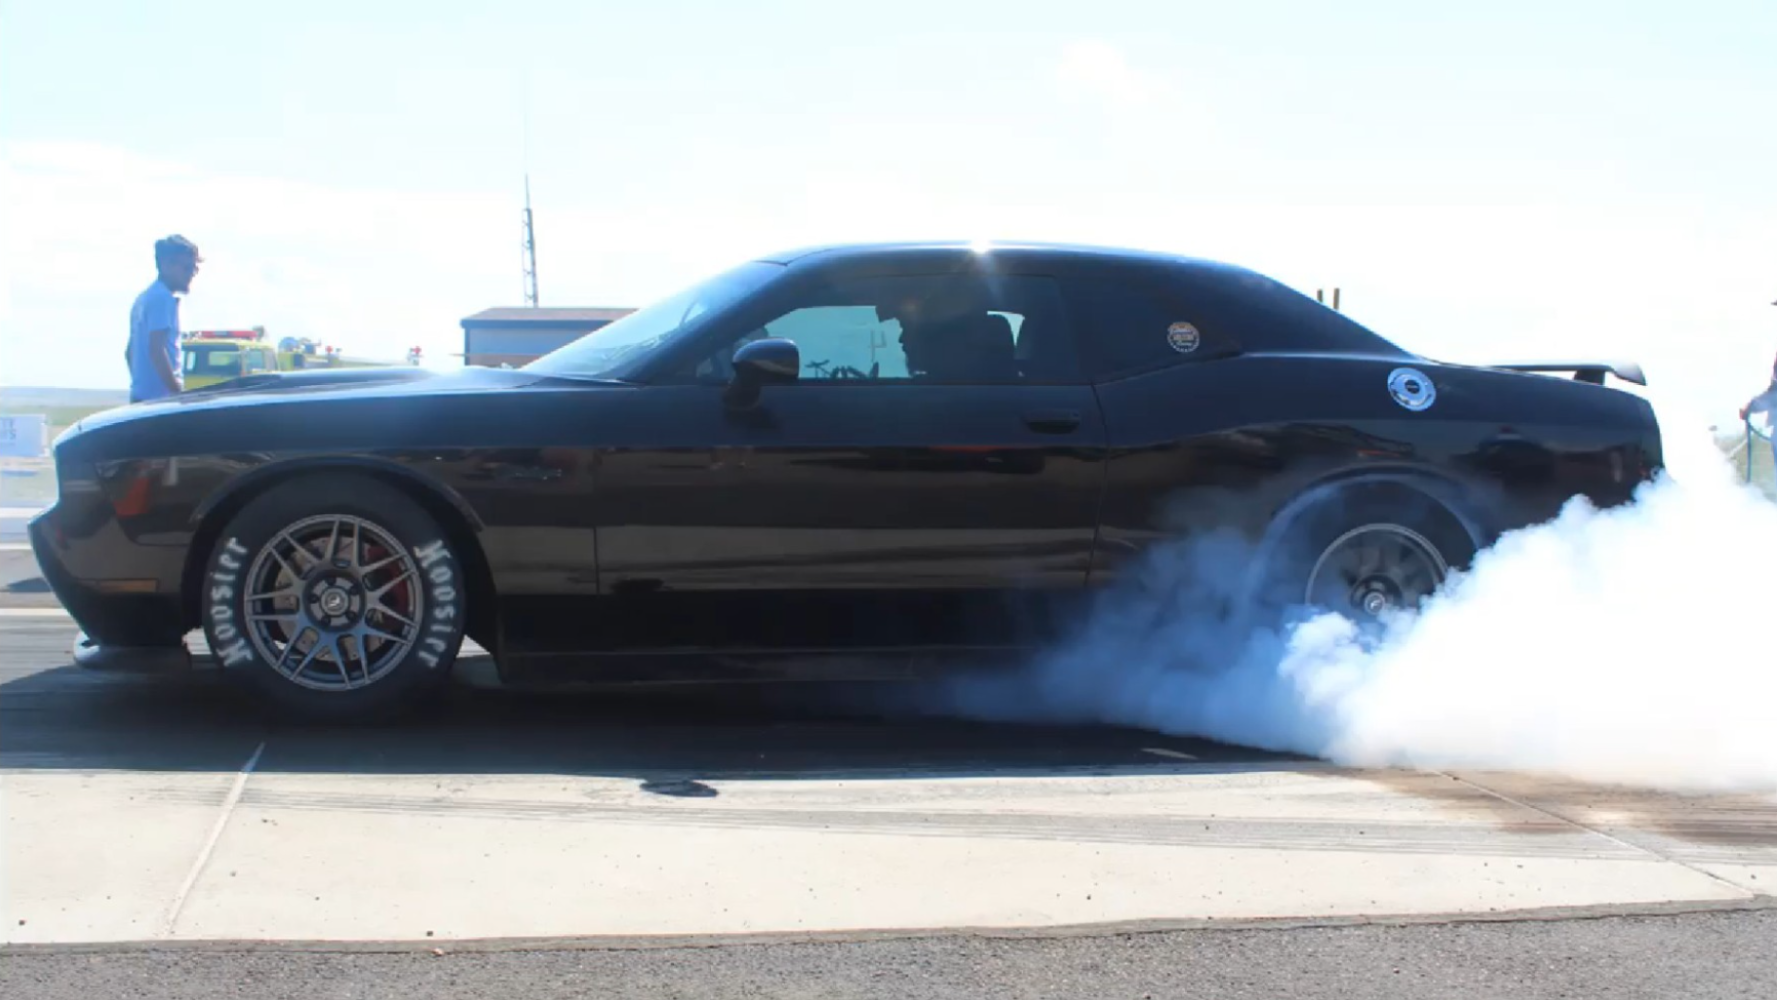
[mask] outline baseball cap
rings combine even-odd
[[[173,234],[155,242],[155,259],[159,261],[174,257],[189,255],[194,261],[203,262],[197,246],[193,242],[181,235]]]

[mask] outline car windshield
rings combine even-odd
[[[674,295],[643,308],[524,365],[524,370],[551,375],[585,378],[622,379],[655,352],[692,333],[709,316],[724,309],[782,273],[782,265],[763,262],[751,262],[704,281]]]

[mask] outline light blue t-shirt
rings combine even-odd
[[[1777,377],[1774,377],[1770,386],[1763,392],[1748,402],[1747,406],[1749,415],[1753,413],[1771,413],[1777,417],[1777,392]]]
[[[180,333],[178,312],[179,300],[161,280],[157,280],[135,299],[131,314],[129,348],[129,362],[132,402],[147,401],[171,395],[154,366],[153,352],[164,352],[173,372],[178,373],[181,362],[179,344]]]

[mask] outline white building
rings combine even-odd
[[[629,314],[634,309],[616,308],[495,307],[463,319],[465,364],[495,367],[505,363],[517,367]]]

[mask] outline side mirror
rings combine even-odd
[[[727,403],[738,408],[751,407],[756,401],[764,385],[793,383],[798,380],[801,366],[799,349],[792,340],[778,338],[771,338],[748,343],[735,353],[731,361],[735,374],[726,392]]]

